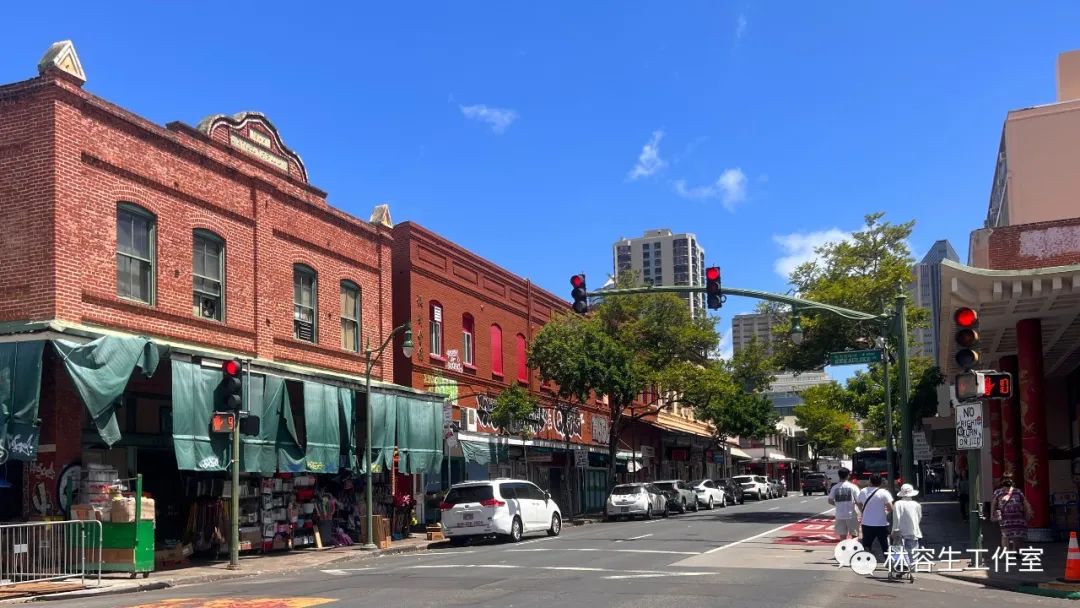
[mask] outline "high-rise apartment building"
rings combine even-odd
[[[696,235],[689,233],[674,234],[670,229],[655,229],[646,231],[641,238],[622,238],[613,245],[613,257],[615,274],[617,278],[625,273],[635,273],[645,285],[704,286],[705,251],[698,243]],[[696,316],[705,313],[705,295],[701,293],[680,295],[689,305],[692,314]]]
[[[914,354],[932,357],[937,360],[940,327],[941,275],[941,262],[947,259],[955,262],[959,261],[957,253],[947,240],[937,240],[920,262],[913,267],[914,281],[910,287],[910,294],[915,304],[930,311],[931,315],[929,327],[913,329],[917,344]]]
[[[732,319],[732,331],[731,335],[733,350],[738,351],[747,345],[755,338],[765,349],[768,354],[772,355],[772,327],[774,323],[773,315],[765,313],[747,313],[735,315]]]

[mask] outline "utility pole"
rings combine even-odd
[[[901,409],[901,477],[910,484],[914,479],[913,454],[913,423],[914,413],[910,405],[909,368],[907,334],[906,309],[907,297],[902,288],[896,298],[895,312],[898,362],[899,366],[899,402]]]
[[[232,570],[240,570],[239,559],[240,476],[241,458],[240,416],[242,412],[248,409],[247,405],[250,377],[250,361],[241,359],[243,387],[241,393],[241,409],[233,412],[234,417],[231,437],[232,441],[231,456],[231,506],[230,539],[230,559],[227,569]]]
[[[885,403],[886,425],[887,488],[895,497],[895,455],[892,393],[891,388],[890,365],[890,354],[887,340],[883,340],[883,351],[884,393]]]

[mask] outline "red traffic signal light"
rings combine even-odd
[[[1006,372],[990,371],[971,371],[956,375],[954,383],[958,401],[969,401],[979,399],[1005,399],[1011,397],[1013,387],[1011,374]]]
[[[231,412],[215,412],[212,416],[210,429],[212,433],[231,433],[235,429],[236,419],[235,414]]]
[[[223,362],[222,367],[223,374],[228,377],[239,377],[242,369],[242,366],[240,361],[234,359]]]
[[[714,266],[705,269],[707,303],[707,308],[713,310],[720,309],[723,303],[720,268]]]
[[[222,363],[222,370],[224,377],[222,384],[224,396],[224,405],[226,409],[237,411],[241,410],[243,405],[243,385],[241,377],[243,366],[241,361],[234,359],[225,361]]]
[[[978,314],[974,309],[967,307],[960,307],[954,313],[954,321],[958,329],[954,337],[956,343],[960,348],[955,355],[955,361],[963,370],[969,370],[979,362],[979,354],[975,349],[979,341],[978,326]]]
[[[584,314],[588,312],[587,286],[584,274],[576,274],[571,277],[570,282],[573,288],[571,295],[573,302],[572,306],[574,311],[579,314]]]

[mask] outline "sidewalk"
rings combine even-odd
[[[194,584],[236,579],[270,573],[281,573],[326,566],[338,562],[427,550],[449,544],[445,541],[429,541],[418,535],[414,537],[394,542],[390,548],[367,552],[360,550],[358,545],[317,550],[307,550],[259,555],[241,556],[239,570],[228,570],[228,561],[212,562],[194,562],[189,566],[177,569],[151,572],[148,578],[131,579],[128,573],[103,573],[100,586],[96,586],[88,579],[88,587],[74,591],[48,592],[42,593],[43,584],[37,583],[0,588],[0,604],[45,600],[64,600],[108,594],[116,594],[155,590]],[[13,593],[21,587],[25,592],[20,595]]]
[[[954,559],[963,560],[950,565],[959,571],[942,570],[951,566],[938,560],[934,571],[941,576],[1008,590],[1031,592],[1035,585],[1055,581],[1063,575],[1067,553],[1067,542],[1041,543],[1030,545],[1043,551],[1041,559],[1041,572],[1019,572],[1019,566],[1011,568],[1008,572],[994,570],[994,563],[990,559],[1000,544],[1000,531],[998,525],[988,520],[983,520],[983,549],[988,550],[979,558],[986,570],[971,570],[969,564],[971,554],[966,551],[970,548],[968,522],[963,520],[954,493],[950,491],[920,497],[923,508],[923,545],[934,550],[935,556],[939,556],[942,548],[950,548],[959,553]]]

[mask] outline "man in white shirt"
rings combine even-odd
[[[841,468],[837,471],[839,482],[832,487],[828,496],[829,504],[835,506],[835,531],[841,542],[849,538],[857,538],[859,533],[855,501],[860,489],[848,480],[850,472],[847,468]]]
[[[888,490],[881,487],[882,479],[879,474],[872,474],[868,486],[859,493],[857,503],[862,514],[862,544],[866,550],[872,552],[873,542],[877,540],[882,550],[882,560],[887,554],[890,534],[889,515],[892,509],[893,498]]]

